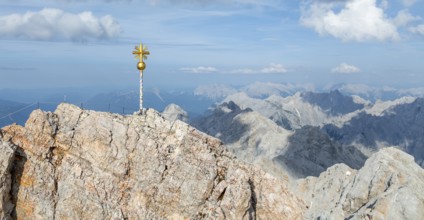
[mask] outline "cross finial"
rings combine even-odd
[[[148,48],[141,43],[140,44],[140,45],[135,47],[135,51],[134,51],[131,53],[135,55],[135,58],[139,59],[139,62],[143,62],[144,59],[147,59],[147,55],[150,55],[150,51],[149,53]]]

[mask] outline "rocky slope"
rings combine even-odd
[[[338,90],[334,90],[327,93],[320,93],[306,92],[301,95],[303,100],[311,104],[318,106],[325,112],[330,115],[340,115],[349,113],[358,110],[362,109],[366,106],[363,104],[356,103],[352,97],[341,94]]]
[[[395,146],[414,156],[416,161],[424,167],[424,126],[424,98],[410,99],[404,98],[404,99],[397,102],[383,104],[378,102],[375,108],[368,111],[361,112],[341,126],[329,125],[324,126],[323,130],[335,140],[346,145],[356,145],[360,148],[370,149],[374,151],[386,146]],[[379,111],[382,107],[383,111]]]
[[[242,109],[233,102],[224,103],[219,106],[209,115],[198,120],[193,123],[198,129],[210,135],[218,138],[224,142],[226,147],[240,159],[248,163],[252,163],[261,166],[263,169],[276,175],[285,175],[285,172],[279,164],[272,161],[272,158],[276,157],[281,150],[286,147],[288,138],[293,132],[284,129],[275,124],[273,121],[250,109]]]
[[[309,207],[304,219],[365,219],[369,220],[374,219],[396,220],[400,219],[419,220],[424,216],[424,170],[415,163],[413,157],[395,148],[386,148],[381,150],[368,159],[362,169],[356,170],[350,168],[343,164],[339,164],[332,167],[318,177],[310,177],[297,181],[294,187],[298,195],[302,195]]]
[[[181,120],[179,121],[187,122],[189,121],[188,114],[186,111],[179,106],[175,104],[169,104],[164,110],[162,113],[162,116],[166,119],[170,121]]]
[[[297,148],[299,144],[292,148],[293,152],[298,152],[288,157],[289,164],[300,164],[297,159],[309,154],[316,149],[321,149],[322,143],[333,143],[339,150],[327,152],[339,152],[341,157],[346,152],[350,152],[346,158],[352,158],[348,160],[344,159],[336,161],[345,163],[354,168],[360,167],[364,158],[361,154],[369,157],[379,149],[389,146],[394,146],[414,156],[417,163],[424,167],[424,130],[422,124],[424,124],[424,98],[404,97],[389,101],[377,101],[373,104],[354,96],[345,96],[337,91],[327,93],[297,93],[293,96],[283,97],[276,95],[263,99],[252,98],[243,93],[238,93],[227,97],[225,101],[232,101],[243,109],[251,109],[270,119],[283,128],[307,136],[308,146],[314,146],[314,143],[319,143],[320,147],[305,147]],[[325,170],[327,166],[321,166],[322,164],[335,164],[331,162],[318,163],[314,162],[309,167],[304,164],[298,168],[305,170],[307,175],[316,175]],[[331,137],[331,141],[322,139],[323,135],[318,135],[304,126],[320,126],[322,132]],[[301,138],[291,143],[299,143],[304,140]],[[301,170],[296,168],[296,174]],[[205,130],[208,134],[215,135]],[[317,137],[316,141],[311,137]],[[328,156],[320,155],[324,157],[328,159]],[[333,158],[340,158],[338,155]],[[317,151],[322,153],[327,151]],[[305,163],[309,160],[314,158],[309,158]]]
[[[326,124],[342,124],[358,114],[358,112],[365,110],[368,105],[365,100],[358,100],[360,97],[345,96],[338,91],[333,91],[328,93],[315,93],[311,92],[299,93],[285,97],[278,95],[272,95],[264,99],[250,97],[245,93],[236,93],[227,97],[223,102],[234,102],[243,109],[250,108],[255,111],[272,120],[280,126],[289,130],[295,130],[307,125],[314,126],[323,126]]]
[[[361,168],[367,158],[361,151],[352,146],[343,146],[336,142],[332,141],[330,137],[321,131],[318,127],[305,126],[297,130],[289,137],[287,146],[280,151],[276,157],[272,159],[275,163],[280,164],[284,169],[288,173],[293,177],[298,178],[303,178],[309,176],[318,176],[328,168],[335,164],[342,163],[347,165],[352,168],[357,169]]]
[[[327,114],[318,107],[303,101],[300,93],[284,98],[277,95],[273,95],[265,99],[253,98],[244,93],[237,93],[227,97],[223,102],[233,102],[243,109],[250,108],[253,110],[270,119],[283,128],[290,130],[298,129],[306,125],[319,126],[324,124],[328,119]]]
[[[12,165],[12,160],[14,156],[15,147],[9,143],[3,142],[2,138],[2,134],[0,131],[0,219],[7,219],[11,212],[12,212],[13,206],[11,202],[9,197],[9,193],[11,189],[11,176],[10,172]]]
[[[144,115],[125,116],[84,110],[70,104],[61,104],[54,113],[34,111],[24,127],[14,125],[3,128],[1,142],[0,173],[1,183],[0,192],[1,204],[0,217],[24,219],[204,219],[303,219],[306,205],[288,190],[286,180],[274,177],[255,167],[239,161],[223,147],[220,141],[202,133],[180,121],[171,122],[166,120],[153,110],[147,110]]]
[[[260,166],[267,171],[277,175],[286,174],[293,178],[302,178],[308,176],[317,176],[331,166],[338,163],[344,163],[354,168],[361,168],[366,158],[360,151],[350,146],[342,146],[332,141],[329,136],[322,132],[318,127],[306,126],[294,131],[287,130],[279,126],[271,120],[252,110],[250,108],[242,109],[232,101],[228,103],[224,103],[220,105],[212,112],[194,123],[195,127],[214,137],[221,139],[225,144],[237,157],[246,162],[255,164]]]

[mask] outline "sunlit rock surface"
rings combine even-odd
[[[0,173],[2,180],[1,195],[4,200],[8,195],[13,206],[11,213],[3,208],[0,213],[5,218],[30,219],[302,219],[307,206],[288,190],[288,181],[268,174],[256,167],[239,161],[225,149],[219,140],[209,136],[178,120],[173,122],[166,120],[158,113],[150,108],[144,115],[134,115],[128,116],[83,110],[73,105],[61,104],[54,113],[34,111],[24,127],[14,125],[3,128],[3,140],[0,147],[8,149],[9,154],[2,150]],[[18,146],[13,157],[13,150],[4,141]],[[2,179],[10,174],[10,184]]]

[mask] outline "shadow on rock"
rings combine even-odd
[[[399,105],[387,111],[383,115],[378,116],[362,113],[351,120],[341,128],[331,125],[324,126],[323,130],[335,140],[345,145],[349,145],[356,142],[363,145],[365,147],[374,150],[380,149],[382,143],[386,147],[391,146],[395,146],[412,155],[415,157],[415,161],[423,166],[424,162],[424,127],[422,126],[424,123],[424,98],[418,98],[417,100],[411,103]]]
[[[243,110],[237,105],[231,101],[230,102],[221,104],[220,106],[216,108],[210,113],[205,117],[201,118],[193,123],[193,126],[202,131],[212,136],[219,138],[223,143],[228,144],[232,144],[237,142],[249,131],[250,127],[248,124],[242,124],[237,120],[233,119],[238,115],[247,112],[253,111],[249,108]]]
[[[27,161],[27,156],[22,148],[18,147],[17,147],[13,161],[12,167],[11,170],[11,178],[12,178],[10,195],[11,201],[14,206],[11,215],[13,219],[17,219],[16,206],[18,198],[19,191],[22,183],[22,175],[24,170],[25,164]]]
[[[343,146],[331,140],[329,136],[324,133],[323,134],[318,127],[306,126],[297,130],[296,130],[294,134],[289,137],[288,145],[280,155],[273,160],[278,163],[286,169],[293,177],[302,178],[309,176],[317,176],[331,166],[338,163],[343,163],[355,169],[361,168],[366,160],[366,156],[352,146]]]

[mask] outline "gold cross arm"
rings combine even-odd
[[[135,49],[136,50],[131,53],[135,55],[135,58],[139,59],[141,63],[144,60],[142,59],[147,59],[147,55],[150,55],[150,52],[149,52],[147,47],[142,44],[139,45],[141,46],[136,46]]]

